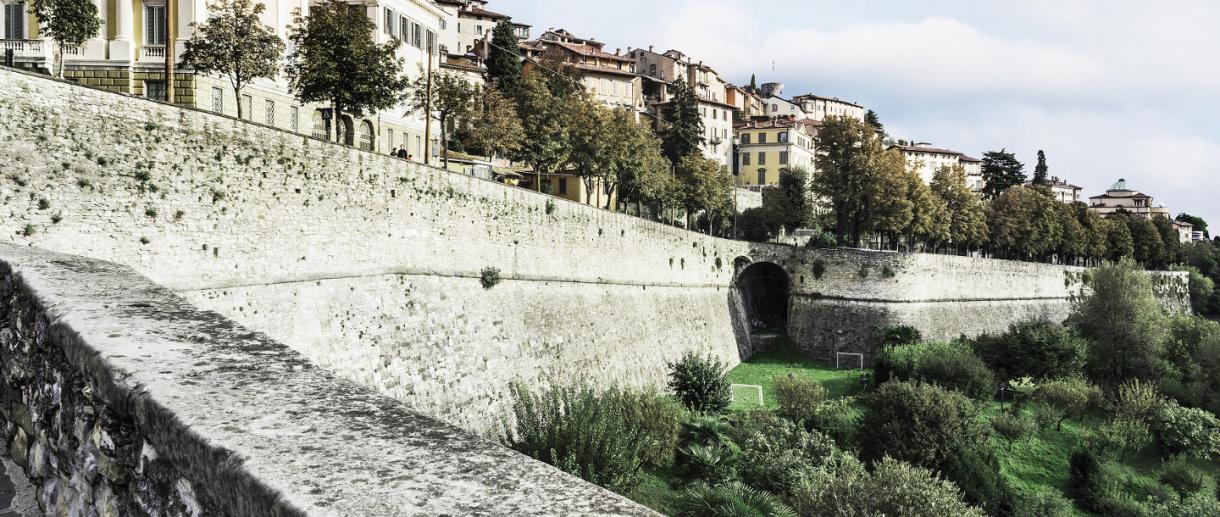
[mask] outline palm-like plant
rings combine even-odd
[[[691,485],[678,495],[673,506],[675,517],[796,517],[796,513],[786,505],[775,495],[748,487],[738,482],[734,482],[718,486],[711,486],[701,482]]]

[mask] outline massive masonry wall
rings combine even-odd
[[[662,385],[667,363],[689,350],[713,353],[731,365],[752,353],[739,298],[731,287],[740,259],[778,262],[789,272],[794,288],[788,329],[800,347],[831,362],[838,351],[870,354],[879,329],[888,324],[911,323],[935,338],[999,330],[1019,317],[1038,314],[1062,320],[1080,270],[1055,266],[943,256],[804,249],[718,239],[526,191],[322,142],[259,125],[0,69],[0,148],[1,240],[124,263],[201,307],[211,309],[294,347],[316,364],[406,402],[421,411],[477,432],[494,432],[510,382]],[[498,267],[505,281],[487,290],[480,287],[480,271]]]
[[[201,311],[122,265],[0,243],[0,437],[6,454],[23,467],[37,488],[38,501],[47,515],[301,516],[306,515],[654,515],[649,510],[608,491],[409,409],[397,402],[317,367],[296,351],[210,312]]]

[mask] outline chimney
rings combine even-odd
[[[621,49],[622,48],[616,48],[615,56],[616,54],[616,56],[620,55]]]
[[[650,51],[648,52],[653,52],[653,45],[649,45],[648,50]]]

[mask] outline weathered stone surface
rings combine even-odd
[[[201,311],[124,266],[6,244],[0,246],[0,397],[4,402],[4,438],[10,452],[26,431],[11,421],[20,405],[34,415],[26,471],[37,487],[37,498],[47,512],[68,515],[254,515],[651,515],[650,511],[607,491],[426,416],[317,367],[292,349],[210,312]]]

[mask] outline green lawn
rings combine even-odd
[[[773,409],[777,407],[774,387],[776,378],[780,376],[793,375],[814,379],[822,383],[828,389],[831,399],[860,393],[864,390],[860,383],[860,378],[867,370],[851,369],[837,370],[833,367],[812,359],[789,347],[785,340],[772,349],[754,356],[730,371],[727,377],[732,384],[761,385],[766,408]],[[757,389],[735,388],[733,402],[729,409],[739,411],[757,407]]]

